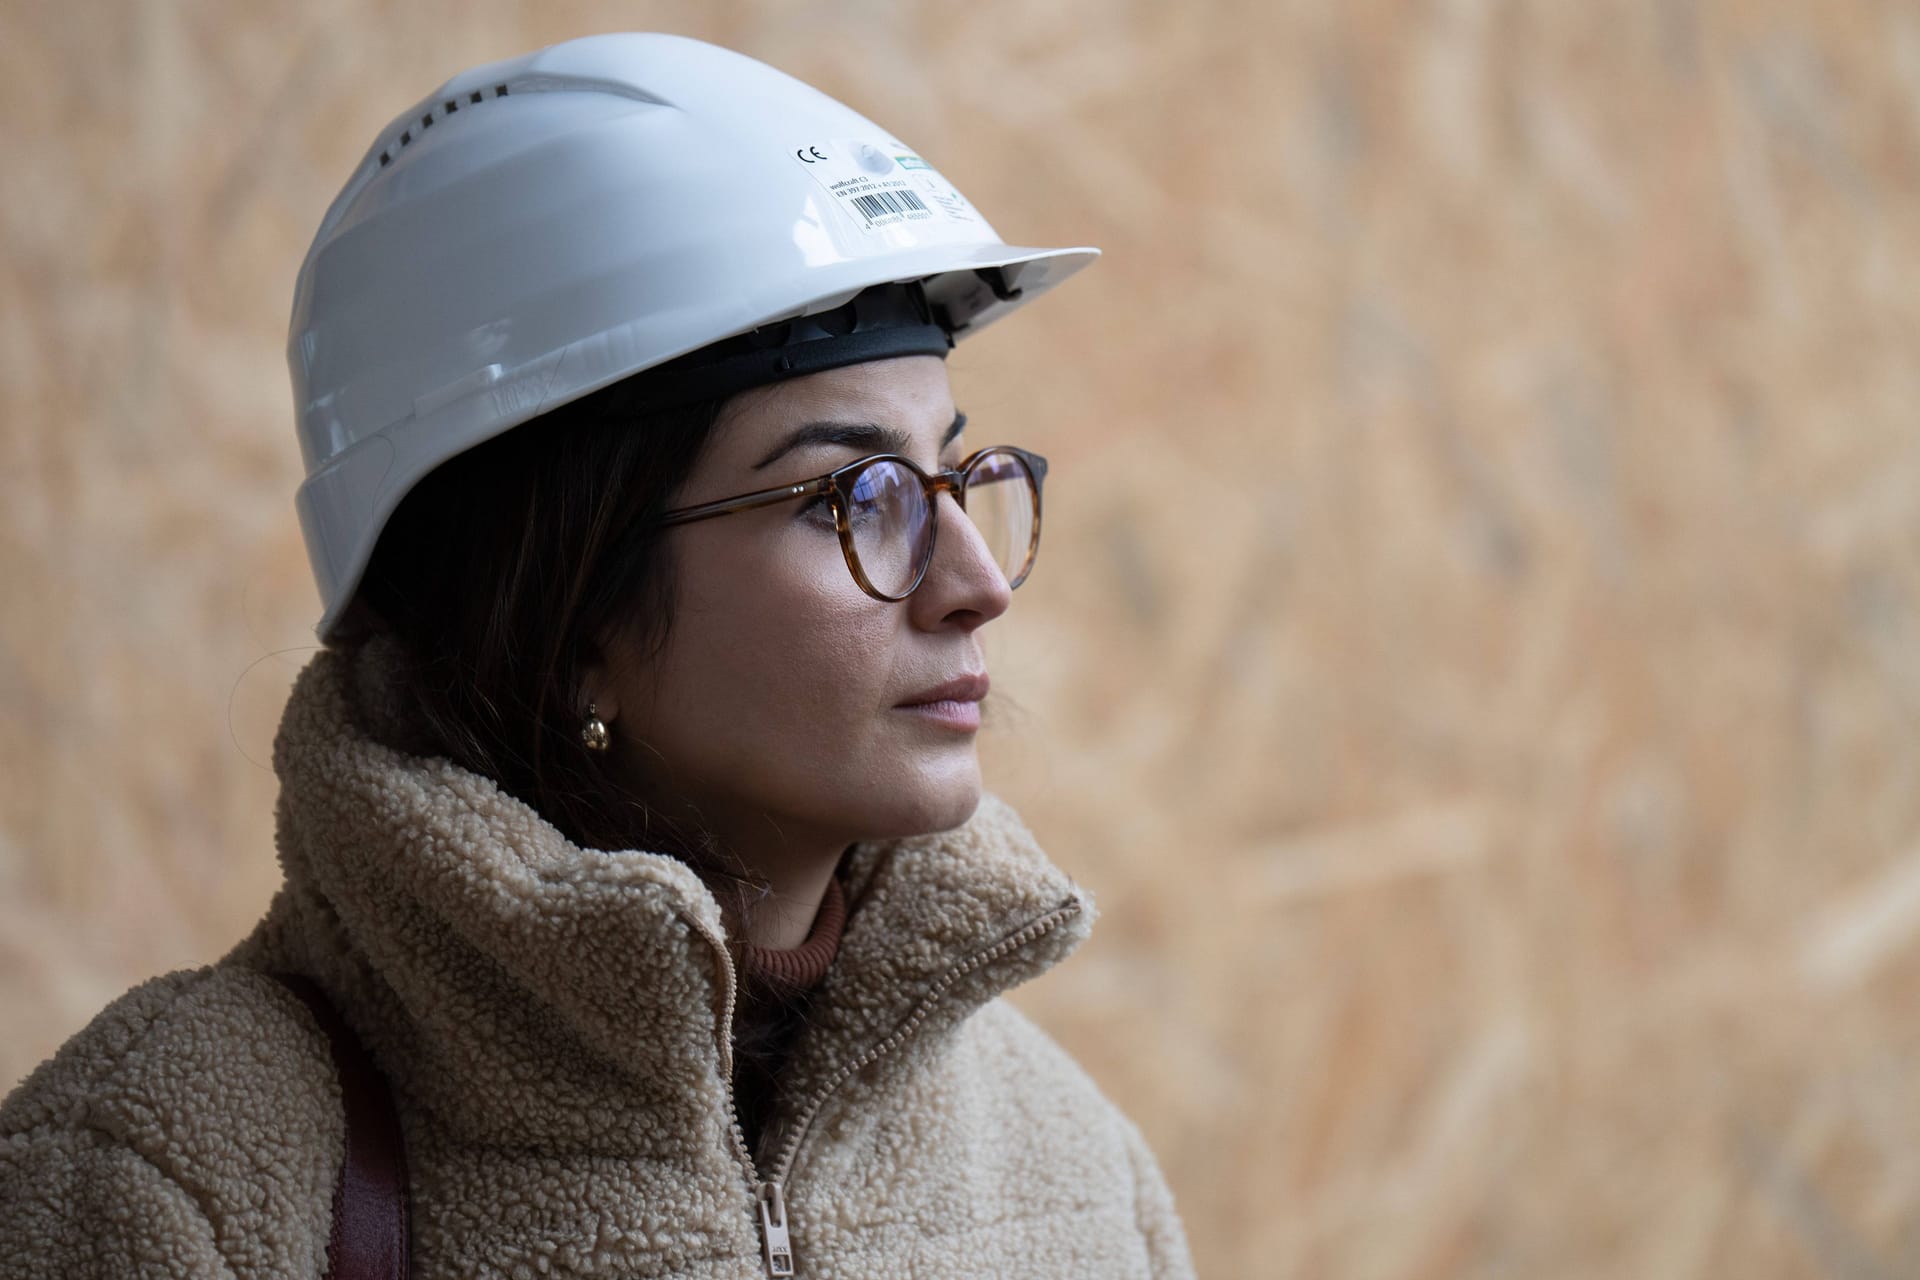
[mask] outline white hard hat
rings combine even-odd
[[[383,130],[327,212],[297,276],[288,352],[306,476],[295,501],[324,612],[315,630],[324,641],[353,595],[387,517],[414,484],[440,463],[519,423],[644,369],[775,322],[839,309],[871,286],[913,282],[951,343],[1037,296],[1099,256],[1093,247],[1045,249],[1006,245],[969,202],[903,142],[848,107],[758,60],[697,40],[660,33],[591,35],[460,73]]]

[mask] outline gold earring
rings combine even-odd
[[[594,704],[590,702],[587,707],[581,734],[583,741],[588,749],[597,752],[605,752],[610,748],[611,739],[608,727],[597,715]]]

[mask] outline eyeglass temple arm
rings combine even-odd
[[[705,519],[801,497],[826,492],[833,487],[830,478],[821,478],[816,480],[781,486],[667,512],[660,518],[662,526]]]

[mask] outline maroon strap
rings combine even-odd
[[[332,1229],[329,1241],[327,1280],[405,1280],[409,1273],[408,1183],[403,1142],[387,1081],[319,986],[305,975],[284,972],[271,974],[303,1001],[329,1039],[345,1106],[345,1156],[334,1192]]]

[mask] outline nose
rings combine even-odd
[[[934,505],[938,524],[933,555],[920,585],[906,600],[916,626],[930,630],[952,625],[971,631],[1006,612],[1013,592],[1005,575],[978,528],[949,490],[940,492]]]

